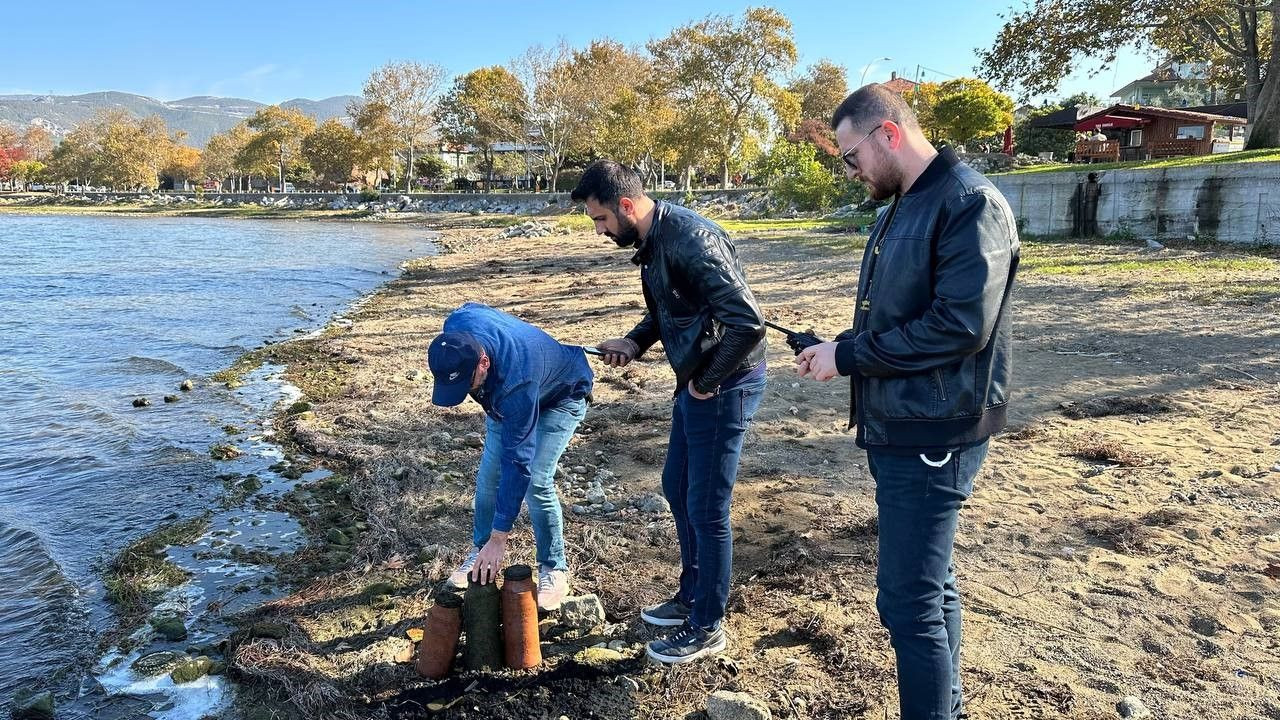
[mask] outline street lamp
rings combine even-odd
[[[879,62],[891,61],[893,59],[889,57],[881,57],[872,61],[865,66],[860,78],[859,87],[863,86],[866,74],[872,66]]]

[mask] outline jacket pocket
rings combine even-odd
[[[947,401],[948,397],[945,382],[942,373],[941,368],[935,368],[932,373],[936,386],[939,400],[944,403]]]

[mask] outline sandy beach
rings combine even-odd
[[[243,632],[229,647],[230,672],[242,681],[241,707],[251,716],[495,718],[698,718],[713,690],[746,691],[783,718],[895,718],[892,653],[874,610],[876,521],[872,481],[847,425],[848,384],[797,380],[781,337],[770,334],[769,386],[744,452],[733,508],[736,539],[728,650],[717,658],[670,670],[645,663],[639,606],[670,596],[678,569],[673,522],[654,509],[669,420],[673,376],[660,351],[621,371],[597,364],[596,401],[562,461],[561,486],[574,591],[600,597],[607,621],[589,632],[573,632],[552,616],[543,622],[545,665],[536,671],[454,675],[441,683],[422,680],[405,661],[434,591],[466,550],[482,413],[473,402],[452,410],[431,407],[424,349],[450,310],[467,300],[489,303],[542,327],[564,343],[593,343],[625,333],[643,313],[637,267],[610,240],[585,233],[498,239],[493,232],[438,218],[445,253],[418,260],[321,336],[272,350],[308,403],[288,415],[293,448],[337,471],[333,479],[293,493],[286,503],[312,532],[311,580],[243,622],[273,632]],[[1151,251],[1134,243],[1025,242],[1016,298],[1016,381],[1010,429],[993,440],[990,457],[960,518],[956,567],[966,605],[964,677],[973,718],[1115,718],[1122,698],[1135,697],[1159,718],[1280,718],[1280,254],[1207,245]],[[848,326],[863,236],[794,230],[734,233],[754,290],[771,321],[829,336]],[[513,535],[511,562],[533,557],[527,519]],[[582,499],[589,482],[603,478],[609,512]],[[335,544],[337,526],[351,530]]]

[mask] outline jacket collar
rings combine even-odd
[[[949,174],[950,170],[960,163],[952,148],[944,145],[922,174],[918,178],[906,195],[913,195],[924,192],[941,181]]]
[[[654,244],[661,236],[661,228],[664,220],[669,213],[669,206],[665,201],[655,200],[655,206],[653,218],[649,231],[642,239],[631,259],[634,265],[646,265],[652,256]]]

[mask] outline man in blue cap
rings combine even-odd
[[[523,501],[527,500],[534,533],[539,571],[538,606],[543,611],[558,610],[569,586],[562,527],[562,510],[554,480],[557,463],[586,412],[594,378],[581,347],[561,345],[542,330],[501,311],[479,303],[465,303],[446,319],[442,333],[431,342],[427,360],[435,381],[431,401],[438,406],[455,407],[471,396],[486,412],[486,435],[476,481],[472,551],[449,579],[451,586],[465,587],[469,578],[485,584],[496,579],[506,553],[508,537]]]

